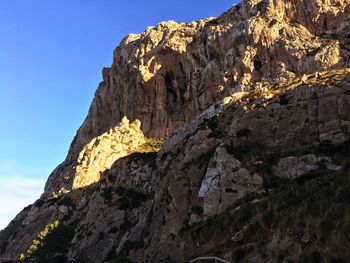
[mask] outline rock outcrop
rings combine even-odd
[[[205,176],[198,193],[198,197],[203,199],[204,206],[203,209],[203,214],[204,218],[210,217],[222,213],[231,204],[248,194],[258,192],[262,189],[263,179],[259,174],[255,173],[251,174],[249,170],[243,168],[241,162],[232,156],[234,155],[229,154],[225,148],[218,146],[212,158],[209,163]]]
[[[344,0],[312,1],[246,0],[232,8],[221,16],[189,23],[164,22],[155,27],[149,27],[143,34],[127,36],[116,50],[112,66],[103,70],[103,79],[96,93],[87,117],[73,141],[66,160],[50,175],[44,193],[40,199],[21,213],[0,235],[0,255],[9,258],[18,257],[30,247],[37,234],[53,222],[59,222],[74,229],[73,238],[58,251],[45,248],[33,255],[45,259],[59,257],[65,260],[100,263],[108,260],[128,258],[134,262],[186,262],[194,257],[213,254],[240,262],[310,262],[304,260],[350,260],[348,236],[350,208],[348,204],[350,184],[349,172],[350,110],[350,2]]]
[[[227,256],[238,246],[235,242],[251,242],[257,238],[251,231],[255,225],[250,222],[250,215],[240,223],[240,230],[234,225],[225,224],[225,230],[216,229],[213,236],[205,239],[197,233],[204,233],[213,226],[206,226],[207,222],[228,214],[227,210],[239,215],[247,209],[241,201],[246,195],[253,195],[251,206],[258,205],[269,198],[275,187],[268,182],[273,179],[276,167],[279,167],[293,156],[297,156],[294,168],[305,167],[306,163],[318,161],[314,154],[319,151],[325,164],[333,164],[326,169],[335,172],[338,179],[348,164],[339,159],[334,164],[333,157],[320,149],[322,141],[328,145],[342,145],[350,139],[350,128],[347,113],[350,109],[350,70],[321,73],[317,84],[298,83],[295,87],[293,83],[275,85],[268,89],[264,88],[266,93],[278,95],[258,96],[256,90],[239,96],[235,94],[205,111],[185,128],[171,135],[159,153],[136,153],[117,161],[101,175],[101,179],[98,183],[60,195],[52,199],[42,199],[33,205],[24,221],[19,224],[8,238],[9,242],[3,251],[6,256],[13,256],[26,248],[38,232],[46,225],[58,220],[75,226],[76,232],[65,254],[71,259],[80,259],[86,262],[99,262],[117,255],[128,256],[133,262],[159,262],[166,260],[173,262],[183,262],[196,256],[211,254]],[[288,244],[283,243],[284,234],[273,236],[259,229],[266,246],[266,253],[272,262],[276,251],[283,245],[288,257],[297,260],[307,248],[301,249],[302,241],[288,239]],[[340,113],[335,116],[323,113],[326,107]],[[257,257],[248,262],[261,261],[263,255],[252,253]],[[340,248],[336,253],[346,259],[348,255]],[[320,168],[314,167],[303,172],[316,171]],[[328,244],[321,242],[318,247],[323,249]],[[327,125],[335,121],[340,125]],[[308,75],[310,83],[315,81]]]
[[[330,69],[344,68],[350,66],[349,32],[350,28],[348,1],[333,0],[324,2],[318,0],[306,1],[293,1],[247,0],[238,5],[233,6],[229,11],[217,18],[206,19],[190,23],[163,22],[155,27],[149,27],[143,34],[132,34],[126,37],[115,50],[112,67],[103,69],[103,79],[98,88],[86,119],[77,134],[72,144],[66,160],[52,175],[45,189],[47,196],[62,189],[72,189],[73,178],[69,173],[73,161],[78,159],[78,155],[87,143],[115,126],[125,115],[131,120],[139,119],[142,124],[141,129],[147,137],[162,138],[168,136],[176,129],[185,127],[188,123],[210,105],[234,92],[250,90],[257,82],[267,82],[288,81],[295,77]],[[58,185],[51,182],[59,182]]]
[[[141,121],[137,120],[130,124],[128,119],[124,117],[121,122],[113,129],[95,138],[85,146],[83,150],[79,154],[78,163],[75,169],[75,174],[72,189],[82,188],[83,187],[88,186],[99,181],[101,173],[111,168],[112,164],[119,159],[136,152],[154,152],[159,150],[156,146],[152,147],[150,140],[145,137],[140,129],[141,125]]]
[[[332,160],[330,158],[318,157],[313,154],[310,154],[298,157],[294,156],[290,156],[283,158],[279,161],[277,166],[273,167],[273,175],[283,178],[289,178],[294,179],[300,177],[313,171],[317,171],[323,164],[326,168],[331,171],[341,171],[343,167],[336,165],[332,164]]]

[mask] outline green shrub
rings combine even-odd
[[[325,262],[324,259],[320,253],[321,252],[315,251],[312,252],[302,256],[300,262],[301,263],[321,263]]]
[[[203,208],[202,206],[194,205],[196,206],[192,206],[191,211],[193,213],[199,216],[202,216],[203,214]]]
[[[340,233],[340,238],[342,241],[349,242],[350,240],[350,221],[346,221],[348,222],[343,222],[343,223],[339,225],[338,230],[337,232]]]
[[[144,202],[148,200],[148,195],[142,192],[138,191],[134,189],[128,188],[119,187],[116,191],[121,197],[117,200],[119,208],[123,210],[136,208],[140,206],[142,202]]]
[[[232,255],[232,261],[235,263],[241,262],[244,259],[245,253],[244,249],[240,247],[239,247],[235,249]]]
[[[59,205],[67,206],[71,207],[75,207],[73,201],[71,197],[67,196],[63,196],[57,203]]]
[[[61,263],[66,262],[66,257],[64,256],[68,249],[69,243],[73,239],[75,232],[75,228],[71,226],[67,226],[63,224],[58,221],[55,221],[51,224],[49,224],[37,235],[37,239],[34,240],[29,248],[25,253],[21,254],[21,261],[25,261],[29,259],[34,259],[34,262],[39,263],[46,263],[44,262],[56,263],[54,262]]]
[[[350,203],[350,185],[346,185],[346,186],[341,187],[337,189],[335,193],[335,197],[337,201],[341,201],[343,202]]]
[[[131,260],[126,257],[123,257],[119,256],[115,258],[110,261],[112,263],[133,263]]]
[[[109,187],[105,189],[99,194],[104,198],[104,203],[107,204],[111,204],[113,197],[113,188],[111,187]]]

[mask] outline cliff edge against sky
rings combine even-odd
[[[44,193],[38,201],[23,210],[0,235],[0,257],[44,260],[95,262],[127,258],[133,262],[185,262],[198,256],[217,255],[236,262],[331,262],[349,262],[349,209],[347,190],[350,186],[349,161],[350,107],[350,0],[293,0],[245,0],[220,16],[189,23],[163,22],[141,34],[129,34],[115,50],[112,67],[103,69],[103,80],[98,87],[87,117],[75,136],[65,161],[54,170],[47,181]]]

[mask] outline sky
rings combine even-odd
[[[156,25],[161,21],[172,20],[183,22],[188,22],[202,18],[219,15],[230,8],[234,0],[207,1],[193,0],[162,1],[158,0],[136,0],[130,1],[108,0],[0,0],[0,229],[4,228],[22,208],[34,202],[42,193],[46,180],[53,169],[64,160],[73,137],[86,116],[95,91],[102,78],[101,73],[102,68],[111,65],[113,51],[123,37],[129,33],[141,33],[147,26]]]

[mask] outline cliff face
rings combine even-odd
[[[7,257],[32,256],[47,258],[55,256],[87,262],[99,262],[118,257],[127,257],[136,262],[184,262],[196,256],[213,254],[250,262],[279,262],[284,259],[298,261],[305,257],[316,257],[323,250],[321,257],[338,257],[349,261],[350,255],[338,243],[347,244],[347,237],[339,237],[341,230],[345,231],[350,209],[344,202],[344,197],[335,198],[321,183],[329,182],[337,191],[350,186],[348,178],[349,161],[346,157],[350,132],[350,85],[350,2],[338,0],[318,1],[245,0],[220,16],[191,23],[162,22],[156,27],[149,27],[143,34],[127,36],[115,51],[112,67],[103,69],[103,80],[97,90],[88,115],[73,141],[66,160],[50,175],[43,196],[34,204],[23,211],[0,235],[0,255]],[[36,234],[56,220],[74,228],[73,236],[61,250],[44,253],[39,249],[30,254]],[[298,228],[288,215],[311,219]],[[324,225],[337,231],[324,233]],[[328,207],[339,207],[337,211],[330,211]],[[165,145],[160,139],[166,138]]]
[[[77,134],[72,144],[66,160],[50,177],[45,190],[47,196],[62,189],[71,189],[75,174],[70,173],[71,167],[75,166],[80,151],[89,141],[114,127],[125,115],[131,120],[139,119],[142,124],[142,130],[147,137],[163,138],[178,128],[182,128],[201,112],[214,102],[234,92],[251,89],[256,82],[287,81],[294,77],[329,69],[341,68],[349,66],[349,12],[348,1],[324,1],[243,1],[218,18],[206,19],[188,24],[172,22],[164,22],[155,27],[150,27],[140,35],[133,34],[126,37],[115,51],[112,66],[103,70],[103,81],[98,88],[86,119]]]

